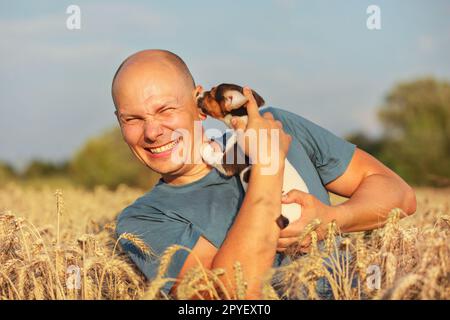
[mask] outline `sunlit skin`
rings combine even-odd
[[[189,87],[172,64],[165,60],[164,54],[157,51],[145,51],[136,54],[127,61],[118,74],[113,86],[113,95],[116,107],[116,113],[122,132],[123,138],[137,158],[148,167],[161,174],[165,182],[172,184],[185,184],[196,180],[207,174],[212,169],[200,160],[199,146],[205,138],[202,132],[189,146],[188,139],[182,139],[172,150],[159,154],[153,154],[147,149],[162,146],[180,137],[179,129],[185,130],[190,136],[194,138],[194,122],[205,120],[206,116],[196,107],[195,95],[202,90],[201,86]],[[192,160],[187,163],[178,163],[172,160],[171,152],[176,152],[182,157],[187,156],[189,151]]]

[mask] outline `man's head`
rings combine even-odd
[[[116,109],[116,113],[124,139],[134,154],[146,165],[166,177],[183,175],[193,168],[199,156],[194,154],[194,146],[202,141],[194,141],[189,145],[185,139],[180,138],[179,129],[194,137],[194,125],[195,121],[203,120],[207,117],[197,108],[196,97],[202,90],[201,86],[196,86],[189,70],[183,60],[173,53],[163,50],[145,50],[136,53],[127,58],[119,67],[114,77],[112,85],[112,96]],[[175,151],[184,157],[189,154],[194,164],[185,164],[172,161],[172,155]]]

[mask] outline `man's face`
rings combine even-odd
[[[117,109],[117,115],[124,139],[132,151],[144,164],[160,174],[174,176],[181,175],[189,170],[193,165],[174,161],[176,157],[183,159],[188,155],[192,156],[191,163],[196,161],[198,156],[194,154],[194,145],[201,143],[201,135],[194,143],[190,143],[186,137],[181,135],[180,130],[185,131],[193,140],[194,134],[194,123],[205,118],[198,111],[195,100],[196,90],[189,90],[176,74],[170,67],[152,67],[151,72],[148,72],[148,66],[137,68],[132,66],[122,72],[116,80],[114,87],[114,97]]]

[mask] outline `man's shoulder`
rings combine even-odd
[[[294,121],[298,124],[303,125],[308,125],[308,123],[312,122],[298,114],[278,107],[270,106],[260,107],[260,114],[262,114],[266,112],[271,112],[275,119],[280,121],[284,124],[285,123]]]
[[[157,215],[161,215],[162,213],[160,209],[155,206],[152,200],[153,191],[149,191],[138,198],[132,203],[124,208],[120,213],[117,218],[117,222],[120,223],[129,220],[138,219],[146,216]]]
[[[285,115],[288,111],[282,109],[277,107],[271,106],[264,106],[259,109],[260,114],[262,114],[266,112],[270,112],[271,113],[275,116],[281,116],[281,117]]]
[[[296,113],[283,109],[276,107],[270,106],[260,108],[260,113],[270,112],[276,120],[280,121],[283,125],[283,127],[289,134],[300,135],[304,138],[309,139],[311,134],[311,131],[315,131],[319,126],[313,122]]]

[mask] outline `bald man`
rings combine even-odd
[[[196,106],[196,97],[203,89],[194,83],[191,73],[181,58],[171,52],[162,50],[145,50],[132,55],[121,64],[113,79],[112,96],[123,137],[133,153],[142,163],[163,176],[154,188],[123,210],[118,219],[116,233],[130,232],[139,236],[160,256],[170,245],[178,244],[191,249],[191,253],[182,250],[174,254],[166,277],[181,279],[199,260],[206,269],[223,268],[232,280],[235,260],[241,263],[247,283],[246,298],[260,298],[262,280],[269,269],[284,263],[283,251],[297,239],[306,224],[317,217],[322,223],[318,229],[319,238],[323,237],[326,224],[334,220],[342,232],[350,232],[368,230],[382,226],[392,208],[400,208],[408,215],[416,211],[415,192],[401,178],[378,161],[352,144],[339,138],[328,131],[297,115],[277,108],[258,109],[250,89],[246,88],[243,92],[249,100],[247,107],[249,118],[248,124],[236,123],[234,128],[249,131],[279,130],[277,158],[269,160],[279,163],[274,174],[266,175],[263,170],[272,163],[263,160],[254,162],[247,191],[245,195],[238,177],[226,177],[200,160],[199,145],[208,140],[203,134],[195,135],[195,122],[205,120],[206,116]],[[281,199],[282,177],[286,157],[301,174],[311,193],[307,194],[294,190],[285,198]],[[159,265],[158,258],[144,256],[132,243],[123,240],[122,245],[142,272],[150,279],[155,276]],[[281,203],[299,202],[303,207],[302,218],[281,231],[275,221],[281,211]],[[328,191],[350,198],[346,203],[336,206],[330,205]],[[176,283],[170,281],[162,288],[165,293],[175,294]],[[258,148],[271,146],[270,139],[255,141]],[[189,140],[177,132],[181,130],[193,138]],[[230,292],[234,290],[233,285],[225,281],[225,285]],[[180,158],[192,160],[187,162],[173,161]],[[205,298],[209,298],[208,293],[201,293]],[[306,251],[309,244],[305,241],[304,246]]]

